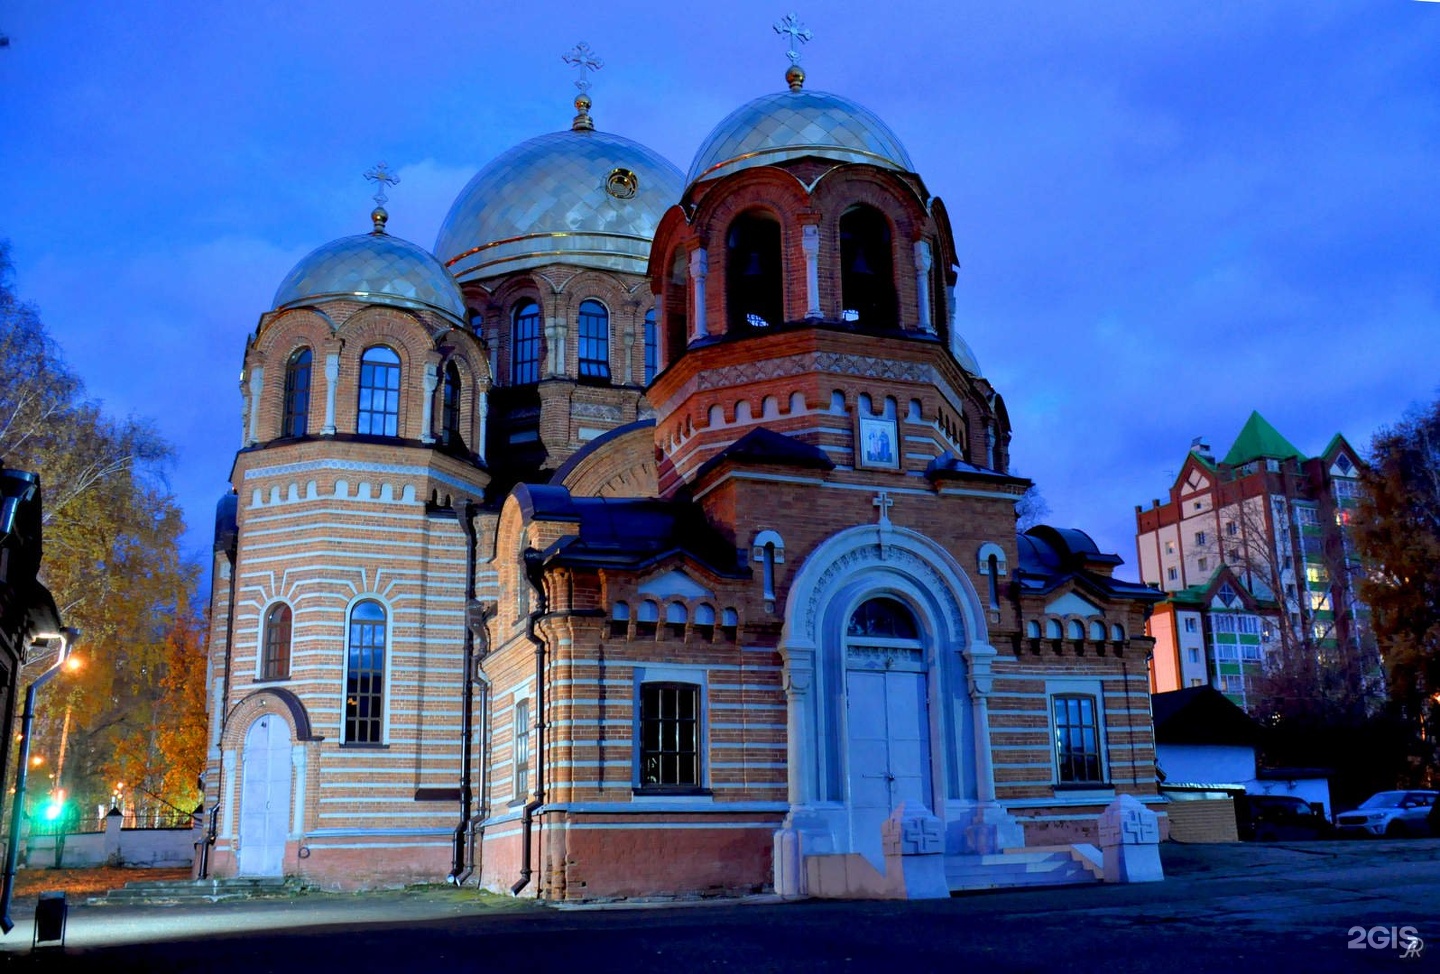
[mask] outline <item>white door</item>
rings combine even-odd
[[[852,669],[847,672],[847,714],[851,850],[864,854],[877,868],[883,869],[882,825],[894,808],[903,803],[917,803],[928,809],[932,806],[931,752],[925,672],[889,669]]]
[[[257,720],[247,732],[244,750],[241,790],[238,873],[247,876],[281,876],[290,808],[291,768],[291,746],[288,723],[273,715],[266,715]]]

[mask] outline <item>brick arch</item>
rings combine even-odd
[[[324,739],[316,734],[303,701],[294,693],[282,687],[267,687],[253,691],[234,704],[227,718],[220,745],[222,749],[243,750],[245,736],[254,721],[267,714],[276,714],[288,723],[292,740],[299,742],[320,741]]]
[[[525,274],[510,278],[498,284],[493,290],[491,307],[486,316],[486,324],[494,331],[492,384],[506,386],[512,384],[512,331],[514,309],[524,301],[533,301],[540,308],[541,322],[541,339],[540,358],[542,366],[548,354],[545,321],[553,312],[555,293],[549,282],[535,275]]]
[[[353,433],[356,429],[358,406],[358,388],[361,358],[366,349],[383,344],[393,349],[401,360],[401,390],[397,428],[399,437],[413,439],[420,437],[424,395],[423,366],[437,358],[429,328],[418,317],[400,309],[372,306],[359,311],[344,322],[336,336],[344,342],[340,356],[340,368],[335,400],[336,425],[339,431]]]
[[[312,351],[311,387],[307,428],[309,432],[317,432],[323,419],[325,402],[324,361],[327,350],[334,345],[333,323],[329,317],[315,309],[303,308],[278,313],[263,322],[255,339],[247,350],[245,357],[245,373],[250,376],[257,367],[264,369],[255,433],[257,442],[267,442],[281,435],[284,411],[284,394],[286,374],[291,356],[303,347]],[[249,416],[245,419],[248,438]]]
[[[480,455],[484,453],[484,444],[470,441],[477,438],[478,412],[482,398],[487,394],[492,385],[488,359],[478,341],[467,331],[454,328],[441,337],[436,350],[441,357],[437,365],[439,375],[432,412],[436,429],[440,429],[443,404],[444,371],[449,364],[455,363],[460,376],[460,430],[469,453]]]
[[[642,422],[619,428],[594,441],[583,451],[574,455],[556,474],[552,482],[564,486],[576,497],[658,497],[655,457],[655,429],[653,424]]]

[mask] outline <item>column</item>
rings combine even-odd
[[[818,256],[820,245],[819,226],[805,224],[802,228],[802,248],[805,255],[806,269],[807,307],[806,318],[822,318],[818,279]]]
[[[702,247],[691,252],[689,259],[689,268],[692,285],[692,305],[694,313],[690,340],[694,342],[707,336],[708,332],[706,321],[706,284],[708,273],[708,252]]]
[[[253,445],[259,442],[258,431],[264,368],[260,366],[256,366],[251,369],[249,377],[249,404],[250,412],[247,445]]]
[[[931,305],[929,277],[933,264],[931,249],[928,241],[921,240],[914,243],[914,251],[919,318],[918,323],[920,330],[933,334],[935,330]]]
[[[433,411],[435,396],[435,391],[439,382],[438,363],[428,360],[423,366],[423,389],[421,429],[420,440],[424,443],[434,443],[436,439],[433,432]]]
[[[328,352],[325,359],[326,397],[324,425],[321,430],[322,435],[332,436],[336,434],[336,396],[340,367],[339,352]]]

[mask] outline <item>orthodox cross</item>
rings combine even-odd
[[[382,162],[364,173],[364,178],[377,184],[377,191],[373,199],[379,207],[389,200],[386,191],[386,187],[396,185],[400,180],[388,170],[386,163]]]
[[[881,491],[875,495],[871,505],[879,510],[879,524],[886,525],[890,523],[888,511],[893,506],[894,502],[887,491]]]
[[[588,73],[600,70],[604,66],[604,62],[595,55],[589,44],[581,40],[572,51],[562,56],[562,60],[569,65],[578,69],[579,77],[575,85],[583,95],[591,86]]]
[[[799,45],[809,41],[813,36],[812,32],[801,25],[795,13],[790,13],[773,25],[773,29],[777,34],[789,36],[786,55],[792,65],[798,65],[801,59],[801,55],[798,49]]]

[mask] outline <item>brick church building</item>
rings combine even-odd
[[[1007,409],[953,325],[957,256],[948,216],[887,124],[849,98],[810,89],[793,64],[783,88],[739,106],[704,140],[686,174],[635,141],[595,129],[583,87],[571,128],[518,144],[479,171],[453,204],[432,251],[390,235],[380,206],[370,231],[320,246],[288,274],[244,349],[245,435],[217,521],[210,665],[209,841],[200,866],[209,876],[284,875],[340,889],[447,879],[556,900],[699,894],[907,895],[894,884],[898,850],[938,857],[948,889],[1091,878],[1097,815],[1119,794],[1157,803],[1143,622],[1158,592],[1112,577],[1120,558],[1099,551],[1083,531],[1038,527],[1017,536],[1015,504],[1030,483],[1010,472]]]

